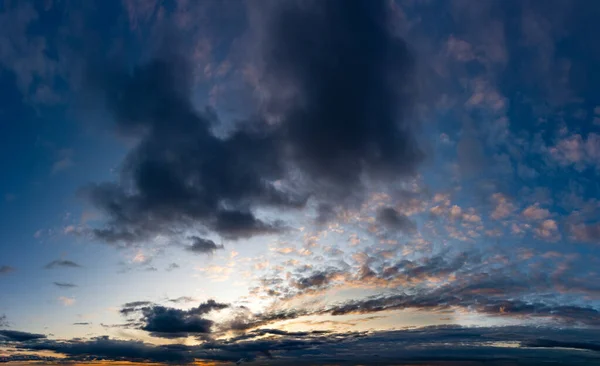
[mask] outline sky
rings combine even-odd
[[[173,364],[220,365],[423,365],[600,364],[600,88],[599,4],[591,1],[341,0],[196,0],[0,1],[0,361],[12,365],[46,364],[99,365]]]

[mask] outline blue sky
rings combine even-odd
[[[17,361],[25,354],[48,363],[62,357],[74,362],[119,361],[172,363],[235,362],[290,364],[310,355],[312,364],[372,362],[371,348],[378,348],[381,363],[399,359],[409,362],[442,350],[448,359],[480,361],[503,354],[534,362],[557,358],[582,365],[597,361],[597,332],[600,325],[600,204],[597,177],[600,172],[600,75],[596,70],[600,55],[595,39],[599,7],[588,1],[310,1],[139,1],[0,1],[0,195],[0,360]],[[468,331],[494,340],[490,344],[471,339]]]

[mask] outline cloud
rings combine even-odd
[[[8,274],[15,271],[15,268],[7,265],[4,265],[0,266],[0,275],[3,275]]]
[[[60,288],[66,289],[67,288],[73,288],[78,286],[72,283],[71,283],[53,282],[54,285]]]
[[[200,317],[203,315],[229,307],[228,304],[219,303],[213,300],[208,301],[188,310],[184,310],[157,305],[142,301],[124,304],[121,310],[121,314],[128,315],[134,312],[141,312],[140,325],[140,329],[150,332],[154,336],[166,338],[175,338],[186,337],[190,335],[200,335],[210,333],[214,321]]]
[[[197,300],[193,298],[188,296],[182,296],[174,299],[170,299],[168,300],[169,302],[178,303],[185,303],[194,302]]]
[[[146,301],[133,301],[135,302],[130,302],[123,304],[120,310],[120,313],[125,316],[129,316],[130,314],[140,310],[141,308],[146,307],[147,307],[153,304],[152,302]]]
[[[61,296],[57,299],[65,306],[72,306],[76,301],[75,299],[70,297]]]
[[[492,200],[495,204],[495,207],[491,215],[492,218],[497,220],[506,218],[512,214],[515,209],[516,209],[514,205],[504,194],[500,193],[494,193],[492,196]]]
[[[596,170],[600,169],[598,162],[600,158],[600,135],[593,133],[589,133],[586,137],[579,134],[574,134],[563,138],[557,141],[556,145],[549,148],[548,151],[551,157],[562,167],[573,167],[578,171],[582,171],[589,167],[595,168]]]
[[[0,12],[0,30],[5,36],[0,42],[0,66],[14,73],[16,86],[26,100],[44,103],[52,104],[52,100],[58,97],[53,91],[47,89],[47,85],[53,85],[54,79],[60,76],[57,60],[47,56],[48,43],[45,37],[39,34],[33,35],[27,30],[40,18],[33,4],[15,3],[4,6]]]
[[[166,269],[168,271],[172,271],[180,268],[180,266],[176,263],[170,263]]]
[[[528,207],[522,212],[523,216],[529,219],[534,220],[542,220],[547,218],[550,216],[550,212],[546,209],[540,208],[538,204],[536,204]]]
[[[107,216],[106,226],[92,230],[96,238],[113,243],[136,242],[159,234],[177,236],[190,227],[207,229],[227,239],[235,239],[280,232],[287,229],[284,223],[258,217],[256,212],[263,208],[282,209],[302,208],[309,196],[318,201],[341,203],[345,198],[362,196],[363,177],[373,181],[391,181],[414,174],[422,156],[413,133],[412,112],[414,93],[412,74],[413,59],[403,41],[389,33],[386,2],[380,1],[357,1],[350,5],[338,0],[327,2],[312,1],[300,6],[293,2],[265,5],[256,48],[263,63],[260,88],[269,96],[258,109],[264,111],[263,115],[249,117],[236,125],[232,133],[217,137],[212,128],[220,123],[213,110],[197,111],[190,102],[190,62],[173,50],[158,53],[156,59],[129,72],[96,75],[96,84],[105,93],[107,105],[121,133],[139,138],[140,143],[126,156],[118,182],[92,185],[85,190],[88,199]],[[295,92],[291,95],[282,90],[289,87]],[[336,62],[341,56],[346,62]]]
[[[60,260],[55,260],[51,262],[44,266],[45,269],[66,268],[81,268],[82,266],[72,261],[68,260],[64,260],[58,259]]]
[[[315,289],[321,288],[325,287],[331,283],[331,281],[340,273],[337,271],[325,271],[313,273],[309,276],[300,278],[294,281],[294,286],[300,290]]]
[[[0,327],[7,327],[8,325],[8,321],[6,315],[2,314],[4,315],[0,315]]]
[[[600,243],[600,223],[594,223],[592,224],[577,224],[571,226],[571,232],[574,239],[581,242],[592,243],[597,244],[595,243]]]
[[[407,217],[407,216],[400,213],[393,208],[387,207],[379,210],[377,216],[377,220],[389,228],[392,229],[408,233],[412,233],[416,232],[416,224]]]
[[[46,336],[41,334],[30,333],[26,332],[10,330],[0,330],[0,340],[4,338],[9,341],[19,342],[23,342],[40,339],[46,338]]]
[[[40,342],[26,346],[26,348],[33,350],[48,350],[53,351],[78,359],[84,359],[87,357],[100,358],[111,360],[145,361],[163,362],[187,364],[193,361],[193,357],[181,350],[187,348],[184,346],[179,348],[175,346],[171,347],[167,346],[156,346],[138,341],[128,341],[111,339],[105,336],[92,339],[88,341],[74,340],[64,342],[51,340]]]
[[[63,149],[59,150],[57,154],[58,156],[57,160],[53,164],[51,170],[52,174],[55,174],[61,171],[63,171],[71,167],[73,164],[72,158],[73,154],[73,150],[69,149]]]
[[[195,346],[187,346],[182,344],[154,345],[137,341],[130,341],[99,337],[88,340],[76,339],[61,341],[41,339],[18,345],[20,349],[34,351],[51,350],[67,357],[62,361],[78,361],[95,360],[186,364],[199,361],[234,362],[241,360],[262,362],[265,357],[271,365],[300,365],[411,364],[422,363],[443,365],[450,363],[481,365],[492,363],[503,364],[507,362],[529,365],[551,362],[563,364],[596,364],[600,359],[596,352],[580,352],[575,350],[597,350],[598,329],[580,329],[568,330],[552,328],[516,326],[498,327],[479,327],[475,328],[445,325],[393,331],[330,333],[305,331],[291,332],[274,329],[259,329],[234,338],[219,340],[211,340]]]
[[[534,233],[540,238],[549,241],[556,241],[560,239],[561,235],[558,230],[558,226],[555,220],[548,219],[541,222],[538,227],[534,229]]]
[[[223,249],[223,246],[215,244],[213,240],[205,239],[195,236],[189,238],[192,242],[192,244],[186,248],[189,251],[199,254],[208,254],[213,252],[218,249]]]

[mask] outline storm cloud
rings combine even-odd
[[[264,113],[250,116],[226,136],[217,136],[213,127],[219,125],[218,116],[211,110],[199,111],[191,104],[190,61],[176,52],[164,52],[151,62],[137,67],[131,72],[118,70],[98,78],[95,83],[102,91],[120,133],[137,138],[140,142],[129,153],[122,165],[118,182],[90,185],[85,191],[89,200],[108,216],[105,226],[92,229],[96,238],[113,243],[132,243],[158,234],[179,235],[187,228],[199,226],[232,240],[258,235],[278,233],[287,229],[284,222],[257,217],[258,209],[295,209],[304,207],[308,199],[339,203],[350,197],[360,197],[367,181],[386,181],[414,174],[422,156],[413,135],[412,108],[415,90],[412,78],[413,60],[404,42],[389,32],[387,3],[380,1],[335,1],[271,4],[263,9],[263,30],[255,48],[261,61],[261,88],[268,96],[259,109]],[[280,91],[283,84],[295,92],[286,99]]]

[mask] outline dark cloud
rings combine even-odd
[[[174,338],[185,337],[196,334],[206,334],[211,332],[213,321],[188,313],[182,310],[160,306],[153,306],[153,307],[142,309],[143,315],[142,321],[145,322],[141,329],[147,331],[156,336],[167,338]]]
[[[326,271],[312,273],[310,276],[300,278],[294,281],[294,286],[301,290],[313,289],[317,289],[327,287],[330,283],[335,275],[341,272],[334,270]]]
[[[416,224],[405,215],[400,213],[393,208],[387,207],[379,210],[377,214],[377,219],[380,223],[384,225],[390,229],[396,230],[408,233],[413,233],[417,230]]]
[[[8,340],[8,341],[23,342],[39,339],[46,338],[46,336],[42,334],[37,334],[19,331],[9,330],[0,330],[0,336]]]
[[[327,192],[338,196],[360,187],[363,175],[373,179],[395,177],[413,173],[422,156],[411,133],[410,113],[415,89],[412,83],[412,59],[404,42],[389,32],[388,9],[383,1],[348,1],[329,1],[285,2],[273,7],[264,20],[262,48],[264,86],[272,97],[268,102],[270,112],[280,118],[285,142],[291,153],[291,158],[308,176],[322,187],[331,187]],[[292,94],[281,93],[286,86],[292,88]]]
[[[233,239],[254,234],[277,231],[276,225],[264,222],[254,216],[251,208],[260,205],[293,207],[303,204],[275,186],[274,182],[283,176],[282,166],[275,151],[275,142],[270,132],[252,128],[240,129],[225,139],[218,138],[210,131],[211,119],[204,113],[195,111],[189,99],[189,75],[185,74],[186,66],[175,60],[160,59],[139,68],[132,74],[117,75],[107,87],[108,103],[115,116],[119,130],[142,137],[140,144],[130,152],[124,163],[120,183],[106,183],[89,187],[87,194],[93,203],[108,214],[109,220],[106,227],[94,230],[95,236],[108,242],[135,241],[158,233],[175,234],[185,226],[201,224],[225,237]],[[125,188],[133,185],[134,191]]]
[[[53,282],[54,285],[60,288],[72,288],[79,287],[75,284],[71,283]]]
[[[597,329],[563,329],[519,326],[491,327],[431,326],[417,329],[360,333],[287,332],[275,329],[259,329],[235,338],[207,341],[196,346],[187,346],[182,344],[159,346],[136,341],[126,341],[100,337],[89,340],[58,341],[41,339],[16,346],[30,351],[51,350],[66,356],[63,361],[77,361],[96,360],[187,364],[195,360],[236,362],[241,359],[252,361],[268,358],[271,365],[305,364],[310,365],[356,365],[419,364],[454,365],[458,364],[481,365],[489,364],[500,365],[514,364],[533,365],[548,363],[564,365],[580,364],[585,365],[598,363],[600,356],[597,352],[583,352],[579,350],[598,350],[600,335]],[[497,347],[492,345],[508,342],[520,347]]]
[[[0,275],[2,275],[10,273],[16,270],[14,269],[16,268],[7,265],[3,265],[1,266],[0,267]]]
[[[336,1],[310,1],[300,5],[294,2],[264,7],[264,37],[257,43],[264,64],[261,87],[269,97],[261,108],[265,116],[253,116],[242,122],[229,135],[217,137],[212,127],[220,125],[218,118],[212,110],[197,111],[192,105],[190,97],[192,87],[189,62],[172,51],[160,53],[155,60],[132,71],[96,72],[95,84],[105,93],[107,105],[121,133],[136,137],[140,141],[123,162],[119,182],[90,185],[85,191],[92,203],[107,215],[106,225],[92,230],[97,238],[111,243],[135,242],[157,234],[180,235],[189,227],[208,229],[225,238],[234,239],[286,231],[285,223],[257,217],[256,210],[266,208],[302,208],[308,197],[329,202],[361,195],[364,178],[371,181],[388,180],[413,174],[422,157],[412,133],[411,111],[413,102],[412,59],[403,41],[391,35],[388,29],[387,7],[384,1],[356,1],[349,3]],[[295,95],[282,99],[284,87],[294,89]],[[269,119],[277,114],[277,123]]]
[[[87,322],[75,322],[77,323],[73,323],[73,325],[77,325],[82,326],[91,325],[91,323]]]
[[[128,341],[111,339],[105,336],[92,339],[89,341],[81,341],[75,340],[64,342],[50,340],[29,345],[26,348],[33,350],[51,350],[71,357],[76,360],[88,357],[96,359],[137,361],[169,362],[170,363],[185,364],[189,363],[193,360],[192,356],[183,351],[167,346],[156,346],[137,341]]]
[[[195,307],[188,310],[184,310],[157,305],[142,301],[129,303],[125,304],[121,309],[121,314],[127,316],[135,312],[141,313],[141,317],[139,321],[140,329],[150,332],[154,336],[166,338],[174,338],[185,337],[191,335],[200,335],[210,333],[213,324],[212,320],[207,319],[200,317],[214,311],[218,311],[230,306],[227,304],[219,303],[211,299]]]
[[[223,245],[218,245],[213,241],[208,239],[204,239],[196,236],[193,236],[189,238],[191,241],[191,245],[186,248],[189,251],[200,254],[208,254],[213,252],[218,249],[223,249]]]
[[[47,269],[51,269],[63,267],[61,268],[78,268],[82,267],[82,266],[72,261],[68,260],[54,260],[46,265],[44,268]]]
[[[0,315],[0,327],[7,327],[8,325],[8,321],[6,315],[2,314],[4,315]]]
[[[147,301],[133,301],[135,302],[130,302],[126,303],[121,306],[120,313],[125,316],[131,315],[130,314],[140,310],[141,308],[150,306],[154,303]]]

